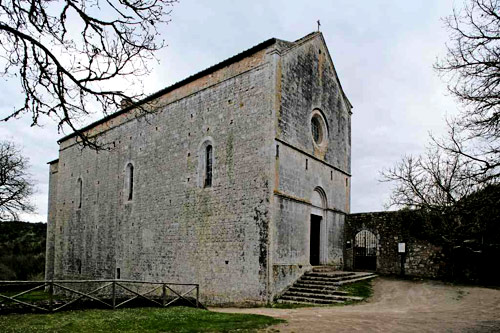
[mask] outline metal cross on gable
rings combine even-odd
[[[320,20],[317,20],[317,27],[318,25],[317,31],[319,32],[320,31],[320,27],[321,25]]]

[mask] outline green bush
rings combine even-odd
[[[46,227],[45,223],[6,222],[5,222],[0,222],[0,280],[18,280],[39,279],[44,275],[45,261]]]

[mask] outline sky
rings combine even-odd
[[[170,24],[160,29],[168,46],[157,53],[158,63],[154,63],[152,75],[142,79],[146,94],[152,93],[200,71],[272,37],[293,41],[317,29],[318,20],[344,90],[353,106],[352,125],[352,166],[351,213],[386,210],[393,184],[380,182],[380,172],[392,166],[405,155],[417,155],[424,152],[430,133],[437,136],[445,134],[445,118],[456,114],[459,106],[447,92],[446,83],[432,67],[437,58],[445,55],[449,36],[441,19],[452,13],[453,8],[462,5],[459,1],[440,0],[402,1],[398,0],[354,1],[350,0],[332,1],[260,1],[194,1],[182,0],[173,7]],[[37,208],[36,214],[22,214],[22,220],[35,222],[47,220],[49,161],[58,158],[57,140],[69,132],[59,134],[56,125],[51,119],[41,119],[41,127],[31,127],[30,114],[20,118],[0,123],[0,139],[13,141],[21,147],[24,155],[30,158],[30,172],[36,184],[36,192],[32,199]],[[0,117],[5,115],[23,100],[17,81],[0,80]]]

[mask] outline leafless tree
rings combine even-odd
[[[421,156],[406,156],[393,167],[382,172],[382,181],[394,182],[395,186],[391,195],[390,206],[437,210],[452,207],[471,194],[483,188],[486,184],[475,182],[469,175],[473,166],[470,161],[460,154],[451,152],[434,145]]]
[[[57,1],[37,0],[0,1],[0,65],[3,69],[2,76],[19,78],[25,98],[23,104],[13,108],[12,112],[1,120],[6,121],[26,113],[31,115],[33,125],[37,125],[41,116],[48,116],[57,120],[60,129],[67,125],[72,130],[77,132],[84,143],[94,145],[83,134],[78,132],[78,121],[93,112],[111,113],[119,109],[121,100],[136,101],[143,97],[142,92],[127,91],[124,84],[120,79],[134,78],[149,73],[148,62],[154,57],[154,53],[166,45],[159,38],[158,27],[167,23],[171,5],[178,0],[63,0]]]
[[[471,246],[486,239],[490,242],[498,236],[500,230],[497,223],[498,213],[499,188],[492,180],[488,181],[478,182],[471,176],[476,170],[475,161],[459,153],[441,147],[433,142],[425,154],[417,157],[407,156],[390,169],[383,171],[381,180],[395,183],[389,202],[390,206],[412,209],[411,215],[407,215],[406,222],[418,221],[420,231],[424,228],[424,234],[438,244],[446,245],[450,249],[466,248],[473,251]]]
[[[464,198],[488,186],[498,183],[500,174],[500,0],[465,0],[463,8],[454,10],[452,15],[444,19],[447,28],[450,32],[450,41],[447,45],[447,55],[433,66],[449,81],[448,89],[463,106],[460,116],[447,121],[448,133],[442,138],[431,137],[428,151],[420,157],[404,157],[396,166],[383,172],[382,181],[390,181],[396,184],[390,200],[390,205],[415,208],[440,208],[451,207]]]
[[[0,221],[11,220],[9,219],[18,220],[18,212],[33,212],[34,208],[29,199],[33,192],[33,183],[27,171],[28,167],[28,159],[22,156],[20,151],[13,143],[6,141],[0,141]]]
[[[435,64],[435,68],[449,80],[448,89],[463,106],[461,113],[457,118],[448,121],[448,134],[442,138],[431,137],[428,150],[418,157],[406,156],[393,167],[382,172],[382,180],[395,183],[389,205],[417,210],[412,212],[413,216],[417,213],[424,218],[418,221],[425,224],[425,229],[432,230],[427,234],[440,238],[439,243],[447,246],[448,250],[452,253],[458,249],[476,253],[484,248],[484,241],[496,243],[499,234],[498,213],[500,162],[500,0],[466,0],[461,10],[455,10],[451,16],[444,20],[451,34],[447,55]]]
[[[448,140],[437,142],[441,147],[453,152],[458,153],[473,162],[474,166],[470,175],[478,181],[489,181],[493,178],[498,178],[500,174],[500,24],[500,0],[467,0],[461,10],[454,10],[453,14],[445,19],[445,24],[450,33],[450,41],[447,46],[447,56],[436,63],[435,67],[449,82],[448,86],[449,90],[462,104],[464,108],[457,121],[451,121]]]
[[[438,147],[448,154],[458,154],[468,166],[468,173],[461,176],[477,183],[491,184],[498,183],[500,179],[500,137],[482,134],[467,127],[467,121],[464,117],[459,120],[455,119],[447,121],[447,126],[448,130],[447,135],[442,138],[436,138],[431,135],[432,144]]]

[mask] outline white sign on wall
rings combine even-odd
[[[398,243],[398,253],[405,253],[405,243]]]

